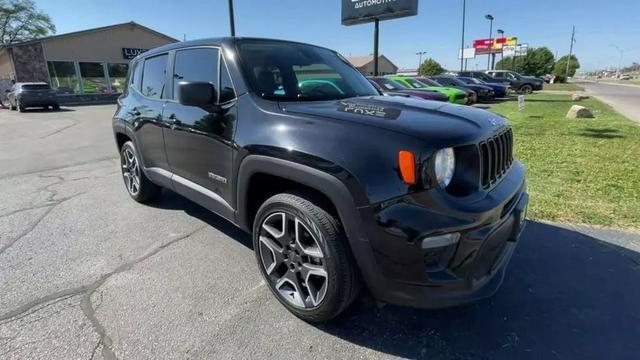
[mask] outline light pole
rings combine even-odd
[[[466,0],[463,0],[462,24],[462,32],[460,60],[460,71],[463,71],[464,57],[464,52],[465,32],[466,11]]]
[[[484,18],[490,21],[490,29],[489,33],[490,37],[490,41],[488,57],[487,64],[487,70],[491,70],[491,58],[493,43],[493,32],[492,34],[493,29],[492,27],[494,18],[491,14],[487,14]]]
[[[502,44],[501,49],[501,57],[502,67],[504,67],[504,61],[503,63],[504,58],[503,51],[504,44]],[[504,36],[504,30],[500,29],[498,29],[497,32],[498,33],[500,38],[503,38]]]
[[[419,62],[418,66],[417,70],[418,68],[418,71],[422,63],[422,56],[428,52],[424,51],[420,51],[415,54],[419,56]]]
[[[228,0],[229,11],[230,29],[231,36],[234,37],[235,35],[235,24],[234,17],[233,0]]]
[[[618,50],[620,54],[620,56],[616,73],[616,78],[618,78],[619,79],[621,74],[620,74],[622,63],[624,52],[624,50],[619,47],[615,45],[610,45],[610,47],[612,47]]]

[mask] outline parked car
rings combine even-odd
[[[543,80],[535,77],[531,77],[523,76],[514,71],[508,70],[491,70],[486,72],[487,74],[497,79],[502,80],[506,80],[510,82],[512,88],[518,92],[524,94],[529,94],[536,90],[542,90],[544,82]]]
[[[412,90],[393,80],[386,77],[370,77],[369,80],[380,92],[391,95],[398,94],[406,95],[421,98],[427,100],[440,101],[447,102],[450,98],[446,95],[436,91],[430,91]]]
[[[621,75],[620,75],[619,79],[622,80],[631,80],[631,76],[627,74],[623,74]]]
[[[454,86],[446,86],[439,83],[435,81],[428,77],[422,76],[418,76],[414,78],[427,86],[440,87],[444,87],[461,91],[465,92],[466,100],[466,105],[470,105],[474,104],[478,102],[478,96],[476,92],[467,88]]]
[[[487,86],[477,84],[473,84],[467,83],[453,76],[440,75],[438,76],[432,76],[428,78],[443,86],[452,87],[470,90],[477,94],[477,101],[485,101],[483,102],[492,101],[495,99],[495,94],[492,88]]]
[[[20,83],[15,83],[10,89],[6,90],[7,94],[7,102],[8,100],[10,110],[17,110],[21,112],[30,107],[41,107],[45,108],[50,107],[55,110],[59,110],[59,105],[56,93],[47,83],[41,82],[24,82]]]
[[[415,89],[415,90],[431,92],[434,91],[439,92],[448,96],[450,102],[463,105],[468,103],[467,93],[458,89],[443,87],[438,84],[426,84],[420,81],[415,78],[406,76],[396,76],[398,75],[389,77],[389,78],[398,82],[402,85],[410,89]]]
[[[466,77],[456,77],[468,84],[474,84],[486,86],[491,88],[494,92],[495,98],[502,98],[508,95],[509,85],[496,83],[488,83],[476,78]]]
[[[511,86],[510,80],[502,79],[498,79],[491,76],[482,71],[462,71],[458,72],[449,72],[448,74],[459,77],[468,77],[478,79],[483,81],[487,83],[495,84],[499,84]]]
[[[451,306],[485,298],[497,291],[524,225],[527,201],[524,166],[513,158],[513,135],[508,121],[496,113],[433,102],[381,96],[365,77],[333,50],[299,43],[267,39],[223,38],[175,43],[144,52],[134,60],[112,121],[125,187],[132,200],[143,203],[155,200],[164,186],[204,206],[252,235],[256,262],[268,287],[281,304],[298,317],[313,322],[330,320],[346,309],[358,295],[362,282],[379,301],[427,308]],[[332,79],[334,85],[300,88],[301,80]]]

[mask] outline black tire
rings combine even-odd
[[[354,300],[360,292],[362,281],[344,234],[338,220],[324,209],[301,196],[283,193],[274,196],[265,201],[257,212],[254,223],[253,234],[254,251],[258,265],[264,278],[275,297],[293,314],[303,320],[310,322],[323,322],[333,319],[346,309]],[[326,291],[323,299],[313,306],[301,308],[290,303],[276,288],[275,275],[268,275],[266,267],[262,258],[263,244],[260,239],[264,221],[281,212],[295,217],[315,239],[323,255],[321,262],[326,271]],[[302,290],[306,289],[309,294],[308,278],[304,281],[300,282]],[[285,223],[283,216],[283,228]]]
[[[519,90],[521,94],[530,94],[533,92],[533,88],[531,85],[527,84],[523,85],[522,85]]]
[[[142,166],[139,160],[139,156],[135,147],[132,141],[128,141],[123,144],[120,151],[121,167],[126,190],[134,201],[141,203],[148,203],[158,198],[162,188],[155,184],[148,179],[142,170]],[[127,159],[133,159],[135,160],[135,169],[131,162],[127,162]],[[131,176],[137,177],[137,181]]]

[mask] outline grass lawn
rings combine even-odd
[[[510,119],[513,126],[515,141],[515,156],[526,165],[530,200],[529,217],[535,219],[572,223],[579,223],[640,230],[640,126],[628,120],[607,105],[595,99],[583,100],[580,104],[591,109],[596,118],[589,120],[571,120],[564,117],[574,103],[568,95],[538,94],[527,96],[525,110],[519,113],[516,101],[510,101],[493,106],[492,110]]]
[[[584,91],[584,88],[575,84],[571,83],[559,83],[549,84],[545,83],[544,86],[543,90],[565,91]]]

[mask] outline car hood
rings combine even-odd
[[[410,98],[398,97],[372,96],[329,101],[309,102],[283,102],[279,104],[282,110],[291,113],[323,117],[366,125],[374,126],[429,140],[433,146],[445,146],[473,142],[480,137],[485,137],[503,127],[508,126],[508,121],[497,114],[476,108],[445,103],[424,101]]]

